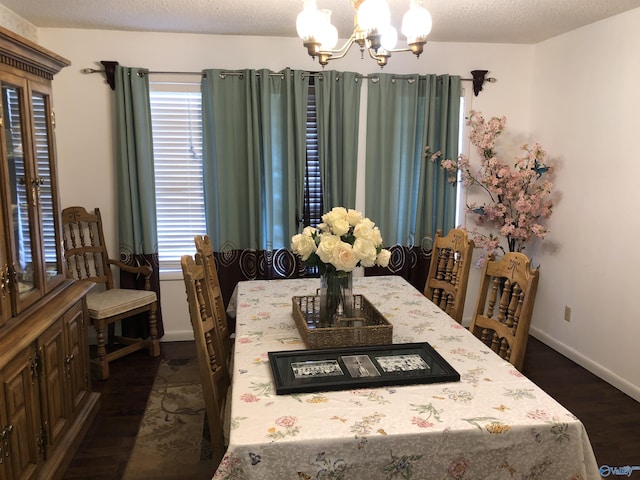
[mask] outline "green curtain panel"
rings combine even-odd
[[[245,70],[232,73],[214,69],[204,71],[202,83],[203,108],[203,173],[208,232],[215,250],[222,251],[241,249],[270,250],[289,246],[291,236],[298,231],[297,220],[302,217],[305,160],[306,156],[306,106],[309,78],[307,73],[288,69],[276,73],[265,70]]]
[[[342,206],[355,209],[356,193],[359,115],[362,79],[361,75],[351,72],[326,71],[316,75],[316,101],[318,133],[318,149],[321,171],[324,210],[328,211],[335,206]]]
[[[152,287],[158,295],[157,327],[159,338],[164,334],[160,305],[159,272],[156,220],[153,144],[152,137],[148,76],[146,69],[124,67],[117,65],[115,72],[116,122],[117,144],[116,157],[118,202],[117,207],[120,260],[133,265],[150,264],[153,268]],[[146,316],[123,322],[123,335],[146,338],[149,334]],[[120,284],[124,288],[143,287],[143,279],[121,272]]]
[[[387,245],[396,244],[410,246],[424,244],[427,249],[431,247],[429,242],[439,227],[445,232],[455,226],[456,189],[447,183],[447,175],[436,164],[424,159],[424,149],[428,145],[433,152],[441,150],[444,158],[456,158],[458,154],[459,121],[461,85],[459,76],[441,75],[407,75],[380,74],[369,77],[368,86],[365,198],[365,212],[380,228]]]

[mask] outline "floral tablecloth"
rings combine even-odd
[[[275,395],[267,354],[271,351],[305,349],[292,317],[292,295],[313,295],[318,285],[318,279],[308,279],[240,282],[235,303],[237,324],[232,393],[230,445],[213,479],[251,480],[318,479],[350,480],[365,479],[557,479],[573,480],[600,478],[596,461],[583,423],[510,365],[501,359],[399,276],[354,278],[354,293],[365,295],[393,325],[393,343],[428,342],[462,375],[460,382],[289,395]]]

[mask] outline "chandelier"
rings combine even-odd
[[[317,8],[316,0],[303,0],[304,4],[303,11],[298,14],[296,24],[298,34],[311,57],[316,58],[323,67],[331,60],[343,58],[354,43],[358,45],[363,57],[365,50],[381,67],[385,66],[392,53],[401,52],[413,52],[418,58],[422,52],[432,25],[431,15],[422,5],[422,0],[410,0],[409,9],[403,16],[401,31],[406,38],[407,47],[395,49],[399,34],[390,22],[390,11],[386,0],[350,0],[355,11],[354,22],[354,31],[342,47],[335,49],[338,39],[337,28],[331,24],[331,11]]]

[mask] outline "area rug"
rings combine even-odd
[[[163,360],[160,365],[151,391],[132,453],[123,476],[123,480],[184,480],[211,479],[215,471],[212,460],[205,419],[205,408],[198,368],[197,358]]]

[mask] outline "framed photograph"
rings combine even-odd
[[[268,353],[276,394],[306,393],[319,391],[346,390],[356,388],[372,388],[385,386],[419,384],[442,382],[455,382],[461,380],[458,372],[427,343],[409,343],[374,346],[365,346],[311,350],[280,351]]]

